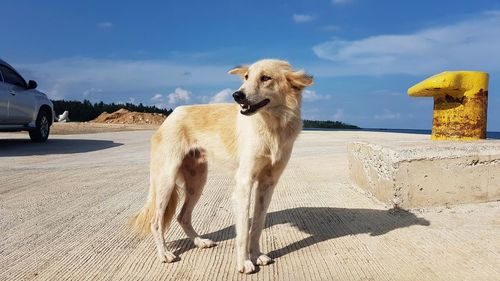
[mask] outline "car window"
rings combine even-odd
[[[2,65],[0,65],[0,70],[4,79],[4,82],[19,86],[19,87],[23,87],[26,88],[27,86],[25,80],[16,73],[10,69]]]

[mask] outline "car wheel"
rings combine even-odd
[[[29,131],[29,135],[32,141],[35,142],[45,142],[48,138],[50,131],[50,126],[49,115],[46,111],[41,110],[38,115],[36,122],[36,127],[30,130]]]

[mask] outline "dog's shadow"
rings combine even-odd
[[[368,233],[372,236],[382,235],[395,229],[408,227],[414,225],[429,226],[430,222],[424,218],[420,218],[408,211],[400,209],[381,210],[367,209],[352,209],[320,207],[300,207],[268,213],[266,220],[266,228],[282,224],[289,224],[300,231],[310,235],[306,238],[292,243],[280,249],[275,249],[267,254],[272,258],[278,258],[290,253],[310,246],[320,242],[348,235],[352,235]],[[210,239],[216,242],[224,241],[235,237],[234,226],[230,226],[223,229],[201,236]],[[169,243],[169,247],[176,249],[175,254],[180,255],[194,248],[193,243],[187,239],[180,239]]]

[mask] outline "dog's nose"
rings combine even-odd
[[[240,91],[235,91],[237,92],[234,92],[232,96],[233,96],[234,100],[239,103],[240,102],[244,101],[246,98],[246,96],[244,92]]]

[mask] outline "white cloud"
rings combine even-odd
[[[43,91],[48,95],[48,97],[51,99],[55,100],[59,100],[63,99],[65,95],[65,91],[61,90],[61,84],[55,82],[48,87],[44,88],[48,90]],[[37,78],[38,83],[40,83],[40,82]]]
[[[352,0],[332,0],[332,2],[334,5],[345,4],[352,2]]]
[[[312,21],[316,19],[317,18],[313,15],[307,14],[293,14],[293,18],[294,22],[299,23],[303,23]]]
[[[157,93],[163,89],[181,86],[213,86],[235,81],[239,78],[227,74],[227,70],[233,66],[180,63],[175,61],[153,60],[126,60],[79,58],[67,58],[37,63],[15,63],[21,72],[30,73],[30,79],[36,79],[40,88],[52,98],[66,98],[81,99],[86,91],[90,89],[107,89],[99,96],[114,95],[112,100],[126,100],[130,94],[142,95],[147,101],[153,93]],[[187,71],[191,75],[184,75]]]
[[[163,98],[162,94],[155,94],[151,99],[151,101],[158,103],[159,103],[163,102]]]
[[[192,94],[191,92],[181,88],[176,88],[173,92],[168,95],[168,103],[172,105],[174,104],[181,103],[185,103],[189,102],[190,98],[190,97]]]
[[[98,88],[97,89],[92,87],[93,88],[88,89],[83,92],[83,96],[86,98],[90,98],[93,93],[102,93],[103,91],[102,89]]]
[[[384,108],[384,112],[380,114],[377,114],[373,117],[377,120],[393,120],[400,119],[401,115],[401,114],[397,112],[396,113],[389,111],[391,110],[385,109]]]
[[[306,105],[304,105],[302,109],[302,115],[303,119],[311,120],[315,120],[326,119],[324,118],[323,117],[323,110],[315,106],[314,107]]]
[[[318,95],[316,91],[305,89],[302,93],[303,100],[306,102],[322,100],[330,99],[330,95]]]
[[[342,121],[340,120],[344,119],[345,115],[344,110],[340,108],[338,110],[337,108],[335,115],[334,113],[333,120],[336,121]]]
[[[233,92],[235,92],[231,89],[227,88],[219,92],[212,97],[211,98],[209,102],[212,103],[228,103],[233,102],[232,95]]]
[[[500,71],[500,60],[496,59],[500,45],[500,11],[490,11],[457,23],[430,28],[409,34],[393,35],[380,35],[352,41],[336,39],[314,46],[313,51],[319,57],[325,60],[335,62],[335,65],[328,65],[323,67],[315,68],[321,75],[369,75],[392,74],[428,74],[445,70],[464,69],[491,71]]]
[[[111,22],[107,22],[108,21],[104,22],[101,22],[97,23],[97,26],[102,29],[109,29],[113,27],[113,23]]]

